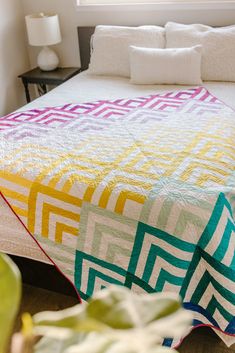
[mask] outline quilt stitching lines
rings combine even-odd
[[[231,313],[235,313],[234,285],[235,255],[234,192],[235,151],[233,144],[235,138],[233,117],[230,109],[209,94],[203,87],[177,92],[171,92],[132,99],[121,99],[81,104],[67,104],[62,107],[38,109],[22,113],[14,113],[0,120],[1,140],[0,177],[1,189],[12,204],[13,208],[46,251],[70,279],[74,278],[77,287],[85,300],[98,289],[113,283],[124,285],[139,293],[169,290],[182,294],[186,306],[194,311],[195,324],[201,322],[217,326],[225,332],[234,333],[234,323]]]

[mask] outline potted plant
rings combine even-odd
[[[178,296],[172,293],[165,294],[161,293],[145,294],[138,295],[123,287],[113,285],[98,292],[86,303],[80,304],[65,310],[54,312],[44,312],[36,314],[32,318],[28,315],[23,317],[23,332],[14,337],[13,352],[25,352],[25,346],[29,350],[30,343],[32,348],[33,339],[40,338],[39,342],[34,347],[34,353],[140,353],[171,353],[176,351],[172,349],[161,346],[164,337],[181,337],[190,326],[191,320],[191,314],[182,308],[180,300]]]

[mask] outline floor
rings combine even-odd
[[[29,312],[33,314],[39,311],[48,310],[57,310],[65,308],[73,305],[77,303],[75,298],[56,293],[46,290],[33,287],[34,286],[24,285],[23,290],[23,298],[21,307],[20,312]],[[235,344],[233,347],[227,348],[224,344],[214,333],[214,332],[207,328],[198,328],[191,333],[184,341],[178,349],[179,353],[235,353]],[[19,316],[16,322],[15,330],[18,330],[20,327],[20,321]]]

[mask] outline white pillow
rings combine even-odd
[[[194,85],[202,84],[201,77],[201,46],[197,46],[189,48],[163,49],[139,48],[140,47],[130,46],[130,53],[131,82],[137,84],[171,84]]]
[[[208,81],[235,81],[235,26],[215,28],[199,24],[187,25],[170,22],[165,25],[166,33],[166,47],[168,48],[185,47],[197,45],[202,45],[202,79]]]
[[[93,50],[91,54],[91,58],[89,68],[89,73],[97,75],[112,75],[117,76],[130,77],[129,56],[129,46],[134,45],[146,47],[165,48],[165,32],[164,28],[156,26],[125,27],[119,26],[97,26],[93,38]]]

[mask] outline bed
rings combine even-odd
[[[65,83],[6,117],[1,119],[2,127],[1,154],[2,166],[0,171],[1,189],[0,249],[4,252],[56,265],[69,280],[74,283],[82,298],[86,300],[96,290],[110,283],[125,285],[140,293],[166,290],[179,292],[183,298],[185,307],[194,312],[194,326],[207,325],[213,327],[228,346],[235,342],[234,245],[234,203],[235,199],[234,170],[234,135],[235,83],[221,82],[205,82],[203,86],[196,87],[155,85],[133,85],[125,78],[94,76],[84,71]],[[86,70],[89,54],[89,39],[94,28],[79,29],[81,49],[82,68]],[[166,345],[176,344],[170,340],[164,340]],[[31,157],[25,157],[26,146]],[[50,167],[55,159],[54,172]],[[56,164],[61,157],[64,164]],[[67,160],[74,165],[69,167]],[[177,111],[178,119],[173,117]]]

